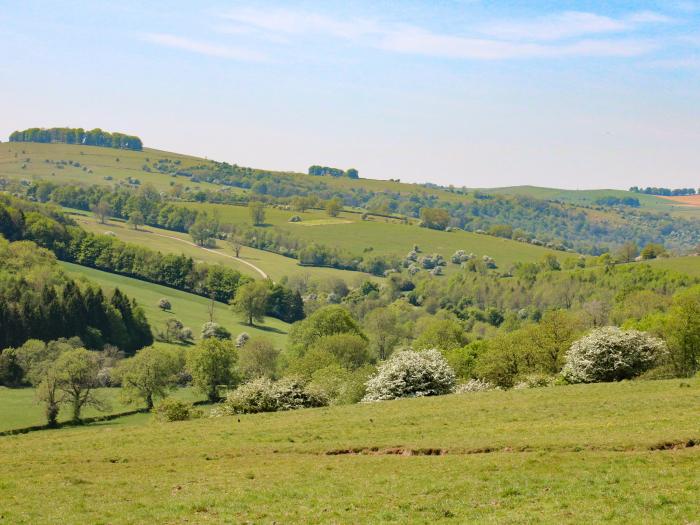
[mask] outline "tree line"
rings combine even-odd
[[[108,132],[97,128],[87,131],[82,128],[30,128],[21,131],[17,130],[11,133],[9,137],[9,142],[59,143],[105,147],[140,151],[144,148],[140,137],[116,132]]]
[[[697,193],[695,188],[676,188],[676,189],[661,187],[647,187],[645,188],[634,186],[629,189],[630,192],[661,196],[679,196],[694,195]]]

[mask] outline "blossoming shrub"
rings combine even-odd
[[[212,415],[216,416],[248,413],[271,412],[309,407],[325,406],[327,402],[324,397],[312,389],[308,389],[302,381],[293,377],[274,382],[267,378],[258,378],[242,385],[228,394],[224,402],[218,407],[212,411]]]
[[[487,391],[491,390],[500,389],[495,385],[489,381],[482,379],[478,378],[476,379],[471,379],[464,383],[458,385],[455,389],[455,393],[458,394]]]
[[[561,372],[567,381],[574,383],[609,382],[632,378],[652,368],[668,351],[663,341],[644,332],[633,330],[623,330],[613,326],[596,329],[584,337],[574,342],[566,356],[566,364]]]
[[[404,397],[418,397],[447,394],[453,391],[455,383],[455,373],[448,363],[439,351],[434,349],[418,352],[410,350],[396,352],[385,362],[379,366],[377,373],[367,381],[367,391],[363,401],[368,402],[394,399]]]

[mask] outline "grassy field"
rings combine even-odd
[[[504,270],[517,261],[538,262],[549,252],[562,259],[567,254],[515,241],[461,231],[445,232],[396,223],[390,220],[377,217],[364,222],[359,214],[343,212],[333,221],[322,211],[310,211],[303,213],[293,212],[277,209],[266,209],[266,223],[279,227],[299,238],[344,249],[352,253],[405,256],[416,243],[424,253],[439,253],[448,259],[455,251],[460,249],[480,255],[490,255]],[[248,208],[238,206],[188,203],[187,206],[196,209],[206,209],[216,214],[222,222],[250,222]],[[303,222],[289,223],[288,219],[293,215],[300,215]]]
[[[36,403],[35,388],[18,388],[12,389],[0,386],[0,405],[3,409],[0,419],[0,431],[10,430],[45,424],[46,422],[42,405]],[[100,412],[88,406],[83,412],[83,417],[89,417],[124,412],[144,407],[137,405],[126,405],[120,399],[118,388],[103,388],[98,391],[99,397],[109,403],[109,410]],[[191,388],[183,388],[172,392],[174,397],[190,401],[198,401],[204,398]],[[70,410],[64,407],[59,414],[59,421],[67,421],[71,418]],[[125,421],[131,424],[137,421],[148,421],[148,416]],[[124,421],[115,420],[123,424]]]
[[[203,297],[155,284],[65,262],[60,262],[61,266],[72,276],[86,278],[107,290],[111,290],[117,287],[131,298],[135,299],[143,308],[154,331],[163,329],[166,320],[174,317],[192,329],[197,339],[203,324],[209,320],[208,309],[210,301]],[[237,315],[232,312],[229,306],[222,303],[215,303],[214,320],[228,329],[234,336],[244,331],[249,333],[253,338],[260,337],[270,338],[279,348],[285,345],[289,324],[267,316],[264,323],[251,327],[246,325]],[[161,310],[157,305],[159,298],[167,297],[171,302],[172,310],[168,312]]]
[[[683,257],[660,258],[644,262],[651,265],[652,267],[677,271],[695,277],[700,277],[700,257],[696,256],[687,256]]]
[[[234,253],[232,248],[225,241],[218,241],[214,250],[204,250],[199,247],[191,245],[191,237],[187,234],[146,226],[140,227],[138,231],[134,230],[121,221],[111,220],[106,224],[102,224],[89,213],[69,210],[75,220],[86,230],[98,233],[112,232],[123,241],[143,245],[163,253],[183,253],[198,261],[221,264],[235,268],[244,274],[256,278],[260,278],[260,274],[249,266],[230,258]],[[298,264],[296,260],[266,251],[245,247],[240,252],[241,259],[261,269],[274,280],[279,280],[284,276],[312,276],[317,278],[338,277],[349,283],[360,282],[369,279],[377,281],[382,279],[358,272],[339,270],[332,268],[305,267]]]
[[[166,190],[174,183],[179,183],[194,189],[214,189],[220,187],[206,182],[194,183],[183,177],[177,177],[157,172],[144,172],[142,166],[162,158],[181,161],[182,168],[204,162],[203,159],[145,148],[142,152],[107,148],[64,144],[10,143],[3,142],[0,146],[0,177],[27,179],[42,179],[59,183],[114,184],[132,177],[138,179],[143,183],[150,183],[159,190]],[[59,170],[56,161],[79,161],[79,168],[68,164]],[[84,171],[83,166],[92,171]],[[111,181],[104,178],[111,177]]]
[[[468,523],[692,523],[700,514],[700,447],[687,447],[688,440],[700,438],[696,414],[700,396],[700,379],[576,386],[452,396],[164,424],[147,424],[144,418],[133,418],[130,423],[66,429],[0,438],[0,460],[4,473],[0,486],[3,518],[9,523],[63,522],[68,523],[275,523]]]

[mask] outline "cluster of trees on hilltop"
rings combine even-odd
[[[679,196],[694,195],[697,193],[695,188],[678,188],[676,189],[660,187],[650,187],[642,188],[634,186],[629,189],[630,192],[638,193],[661,196]]]
[[[81,128],[30,128],[22,131],[14,131],[9,138],[9,142],[59,143],[107,147],[140,151],[144,148],[140,137],[116,132],[108,132],[97,128],[87,131]]]
[[[141,308],[117,289],[107,297],[98,286],[87,285],[83,286],[66,276],[57,265],[55,256],[47,250],[38,247],[33,242],[19,241],[11,243],[0,237],[0,348],[22,345],[27,339],[38,339],[48,341],[64,337],[80,337],[89,348],[100,349],[106,344],[111,344],[130,354],[143,347],[152,344],[153,338],[150,327]]]
[[[626,197],[622,198],[611,196],[602,197],[595,200],[595,204],[602,206],[628,206],[637,208],[641,206],[638,198],[632,197]]]
[[[340,177],[345,176],[349,178],[355,179],[359,179],[359,174],[357,170],[353,168],[346,170],[324,166],[314,165],[308,168],[308,174],[315,176],[325,176]]]

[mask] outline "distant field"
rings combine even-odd
[[[685,257],[661,258],[644,262],[656,268],[668,269],[676,271],[700,278],[700,257],[696,256],[689,256]]]
[[[0,431],[11,430],[46,424],[42,405],[36,403],[35,388],[20,388],[12,389],[0,386],[0,406],[4,407],[0,414]],[[100,412],[92,408],[86,408],[83,413],[84,418],[117,413],[143,408],[139,405],[126,405],[119,399],[119,388],[103,388],[98,390],[98,396],[109,403],[109,410]],[[190,401],[198,401],[204,398],[191,388],[183,388],[175,391],[173,396]],[[63,406],[59,416],[59,421],[68,421],[71,417],[71,411]]]
[[[303,213],[274,209],[266,209],[266,221],[287,231],[299,238],[344,249],[352,253],[363,254],[395,255],[403,258],[417,243],[424,253],[439,253],[448,259],[455,251],[460,249],[480,255],[488,255],[494,258],[501,267],[506,269],[516,261],[531,262],[540,261],[546,254],[551,253],[563,259],[567,254],[515,241],[461,231],[445,232],[422,228],[415,225],[398,224],[388,219],[374,217],[368,221],[363,221],[359,214],[343,212],[329,224],[329,217],[322,211],[310,211]],[[187,206],[196,209],[206,209],[216,213],[222,222],[250,222],[248,209],[240,206],[188,203]],[[295,223],[287,222],[292,215],[299,215],[303,222]],[[305,221],[310,221],[314,227],[304,227]]]
[[[664,196],[660,197],[660,198],[683,205],[694,207],[700,207],[700,195],[689,195],[685,196]]]
[[[106,224],[102,224],[89,213],[68,210],[76,221],[86,230],[98,233],[112,232],[123,241],[142,245],[166,253],[183,253],[199,261],[226,265],[254,278],[260,278],[260,274],[250,267],[231,258],[234,252],[227,242],[217,241],[216,249],[206,251],[198,247],[190,245],[191,237],[187,234],[146,226],[135,231],[122,221],[111,220]],[[350,283],[359,282],[369,279],[376,280],[380,279],[358,272],[353,272],[328,268],[308,267],[300,266],[297,260],[270,252],[247,247],[243,247],[240,254],[242,259],[260,268],[274,280],[278,280],[285,276],[311,276],[319,278],[332,277],[339,277]],[[246,213],[248,208],[239,208]]]
[[[209,299],[155,284],[69,263],[61,262],[61,264],[68,273],[76,277],[84,277],[111,291],[117,287],[131,298],[135,298],[143,308],[150,323],[154,330],[162,330],[167,319],[175,318],[181,321],[185,326],[190,327],[198,339],[203,324],[209,320],[208,311]],[[287,323],[267,316],[265,323],[252,327],[247,326],[228,306],[222,303],[215,303],[215,321],[228,329],[235,336],[244,331],[249,333],[252,338],[261,337],[269,338],[279,347],[286,345],[286,337],[289,327]],[[161,297],[167,297],[173,306],[171,312],[165,312],[156,305]]]
[[[111,185],[131,177],[139,179],[142,184],[149,183],[160,190],[167,190],[172,184],[179,183],[194,189],[215,189],[221,187],[208,183],[193,183],[184,177],[175,177],[157,172],[147,172],[142,170],[142,166],[163,158],[179,160],[184,167],[205,162],[203,159],[145,148],[142,152],[99,147],[61,144],[17,143],[2,142],[0,146],[0,177],[10,177],[20,179],[43,179],[60,183],[78,183]],[[67,166],[60,170],[54,162],[62,160],[78,161],[81,167]],[[113,177],[108,182],[104,177]],[[93,172],[84,171],[83,166]]]
[[[2,516],[9,523],[63,522],[68,523],[402,523],[693,523],[699,517],[700,447],[685,447],[691,440],[698,441],[697,408],[700,401],[700,379],[569,386],[416,399],[259,415],[248,415],[165,424],[103,425],[47,431],[0,439]]]

